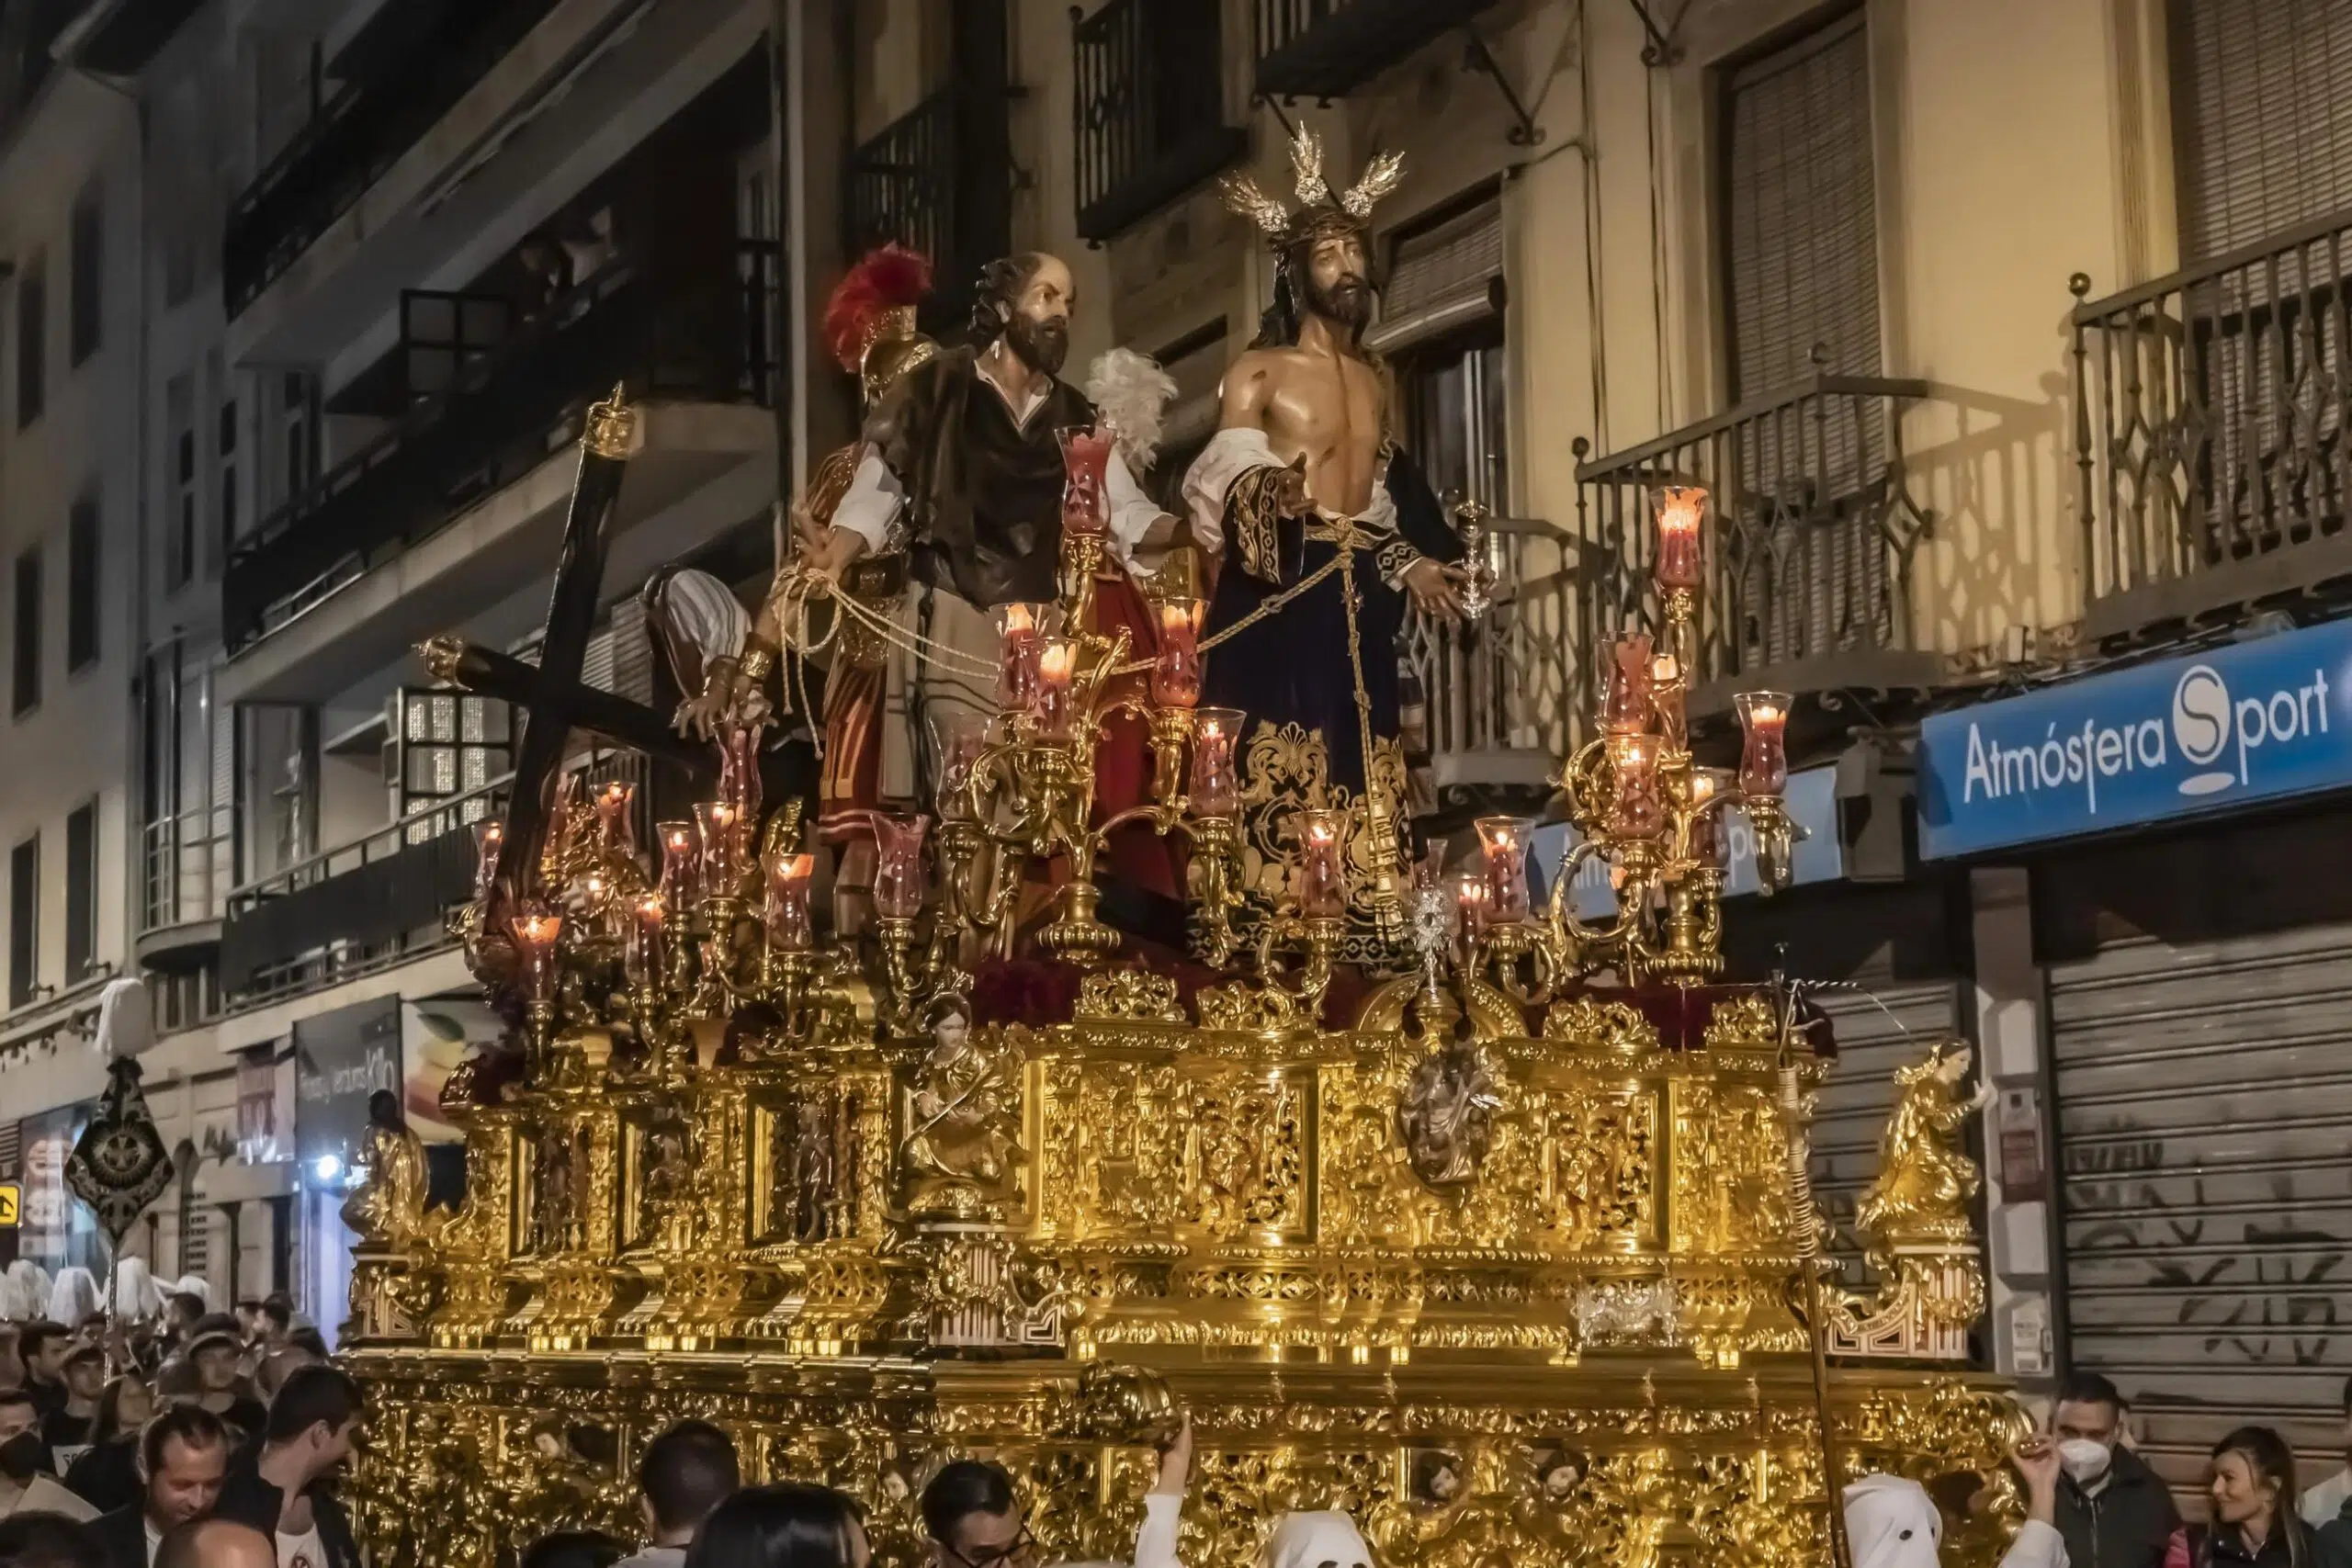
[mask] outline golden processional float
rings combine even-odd
[[[1999,1461],[2023,1423],[1998,1385],[1966,1372],[1967,1335],[1984,1307],[1955,1048],[1907,1068],[1862,1213],[1878,1283],[1859,1299],[1826,1263],[1804,1172],[1811,1093],[1827,1067],[1826,1029],[1792,986],[1724,984],[1716,936],[1735,809],[1750,818],[1766,886],[1786,879],[1785,696],[1747,694],[1736,772],[1698,767],[1685,728],[1705,493],[1657,491],[1659,632],[1613,645],[1598,730],[1560,775],[1581,840],[1544,908],[1532,908],[1519,824],[1482,821],[1480,863],[1453,885],[1408,868],[1378,821],[1312,812],[1294,826],[1280,912],[1236,943],[1237,715],[1201,708],[1193,606],[1171,601],[1142,701],[1159,769],[1144,819],[1190,848],[1195,962],[1127,960],[1094,914],[1092,754],[1127,648],[1091,630],[1089,594],[1102,547],[1099,447],[1079,440],[1064,506],[1062,604],[1007,613],[999,714],[946,748],[933,832],[917,814],[880,818],[874,931],[854,944],[819,941],[809,916],[813,863],[796,805],[763,816],[752,739],[729,736],[716,795],[639,852],[627,785],[554,796],[544,831],[520,788],[508,821],[486,826],[477,900],[458,923],[515,1036],[458,1068],[444,1103],[466,1134],[464,1203],[427,1214],[413,1140],[380,1128],[347,1214],[359,1231],[345,1347],[372,1399],[358,1511],[379,1563],[472,1564],[564,1522],[635,1529],[634,1458],[667,1423],[699,1416],[736,1434],[750,1477],[818,1479],[862,1498],[880,1561],[919,1561],[915,1493],[945,1457],[990,1456],[1015,1474],[1046,1561],[1125,1557],[1172,1411],[1193,1412],[1199,1447],[1182,1529],[1189,1563],[1251,1562],[1269,1517],[1292,1507],[1346,1507],[1388,1565],[1828,1563],[1837,1546],[1824,1487],[1877,1469],[1988,1487],[1954,1557],[1989,1560],[2017,1507]],[[591,417],[580,488],[610,494],[630,418],[616,400]],[[1332,958],[1369,876],[1388,971],[1358,976]],[[1563,895],[1586,860],[1607,862],[1619,912],[1588,923]],[[1021,888],[1055,872],[1052,918],[1016,931]],[[575,497],[573,525],[594,553],[595,509]]]

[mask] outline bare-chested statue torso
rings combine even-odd
[[[1226,375],[1223,425],[1261,428],[1277,457],[1303,470],[1306,500],[1333,516],[1356,516],[1370,507],[1379,474],[1384,391],[1378,371],[1361,355],[1340,345],[1310,324],[1297,346],[1253,349],[1243,355]]]

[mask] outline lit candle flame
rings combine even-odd
[[[1056,643],[1047,647],[1041,655],[1039,667],[1041,678],[1048,682],[1066,682],[1069,679],[1074,660],[1074,649],[1069,643]]]

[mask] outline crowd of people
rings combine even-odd
[[[0,1323],[0,1568],[361,1568],[364,1558],[337,1488],[364,1422],[363,1393],[278,1296],[213,1314],[197,1290],[173,1288],[149,1318]],[[2230,1433],[2211,1451],[2203,1522],[2185,1524],[2172,1492],[2133,1449],[2128,1404],[2107,1379],[2085,1373],[2064,1383],[2042,1430],[2009,1456],[2028,1511],[2003,1568],[2352,1568],[2352,1382],[2345,1387],[2346,1456],[2315,1484],[2298,1490],[2294,1454],[2275,1429],[2253,1425]],[[873,1558],[861,1506],[842,1492],[790,1481],[746,1486],[733,1439],[718,1425],[687,1419],[648,1444],[636,1472],[643,1545],[593,1529],[560,1529],[503,1558],[515,1568],[867,1568]],[[933,1568],[1038,1568],[1039,1550],[1012,1475],[982,1460],[944,1463],[920,1489],[919,1510]],[[1845,1487],[1843,1517],[1851,1568],[1934,1568],[1944,1542],[1945,1513],[1926,1486],[1892,1475],[1866,1475]],[[1374,1568],[1377,1558],[1345,1512],[1295,1512],[1274,1520],[1261,1556],[1261,1568]],[[1134,1568],[1175,1568],[1193,1445],[1188,1418],[1166,1441],[1131,1556]]]

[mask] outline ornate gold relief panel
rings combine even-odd
[[[665,1226],[682,1220],[692,1191],[694,1125],[685,1107],[671,1100],[658,1100],[625,1111],[621,1121],[621,1184],[620,1244],[624,1251],[650,1247],[661,1242]]]
[[[1766,1083],[1690,1077],[1673,1082],[1671,1247],[1676,1253],[1707,1256],[1786,1248],[1789,1230],[1785,1134],[1774,1090]]]
[[[1311,1238],[1311,1156],[1315,1140],[1316,1084],[1313,1067],[1278,1069],[1217,1068],[1188,1079],[1183,1132],[1184,1216],[1221,1242],[1276,1238],[1286,1244],[1303,1244]]]
[[[1612,1084],[1569,1084],[1546,1090],[1532,1143],[1542,1159],[1542,1234],[1555,1246],[1573,1252],[1631,1253],[1659,1250],[1665,1242],[1661,1197],[1656,1179],[1665,1084],[1656,1078]]]
[[[1039,1082],[1041,1166],[1037,1205],[1040,1236],[1080,1242],[1162,1235],[1184,1216],[1189,1185],[1185,1160],[1192,1105],[1176,1066],[1166,1061],[1084,1060],[1072,1057],[1046,1063]]]
[[[861,1076],[844,1075],[828,1083],[800,1083],[786,1089],[756,1093],[752,1105],[754,1145],[752,1236],[755,1245],[813,1245],[866,1235],[878,1224],[887,1165],[887,1086]]]

